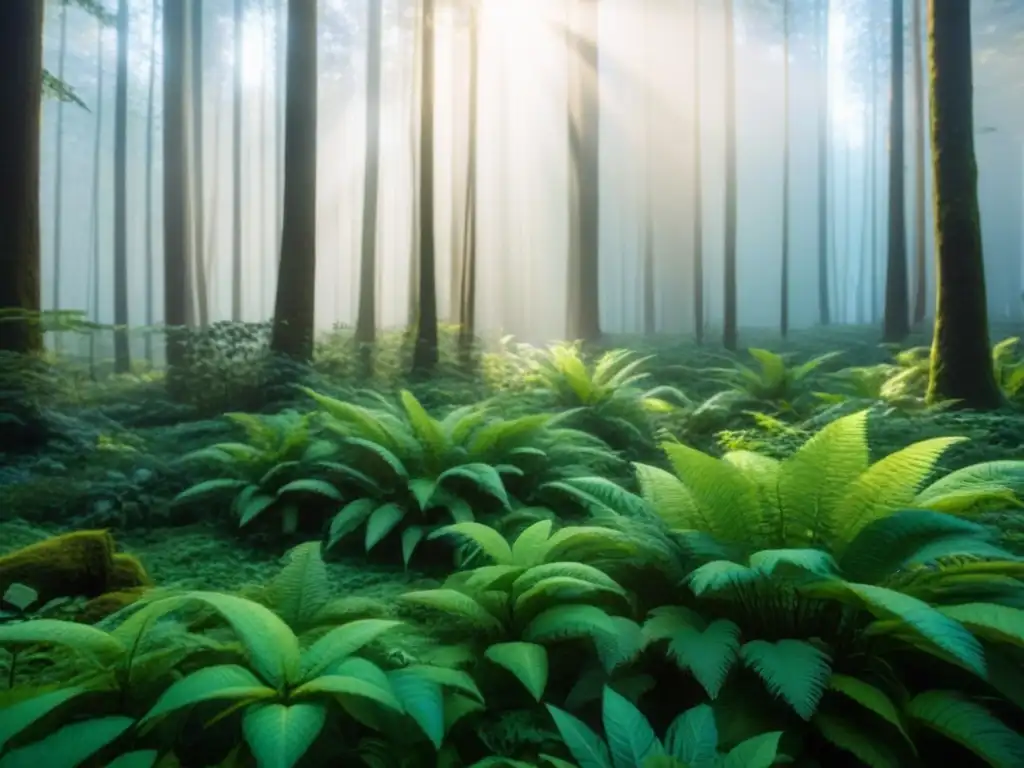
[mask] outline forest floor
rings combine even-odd
[[[232,523],[182,511],[170,499],[193,481],[176,461],[187,452],[227,438],[231,428],[212,413],[195,420],[158,416],[168,405],[161,400],[159,383],[143,376],[92,385],[89,395],[55,409],[58,420],[74,435],[35,455],[0,461],[0,556],[63,531],[109,527],[121,549],[138,557],[157,585],[232,591],[248,584],[264,584],[280,569],[284,549],[279,540],[242,537]],[[821,414],[838,404],[860,401],[828,374],[809,387],[828,396],[797,414],[787,408],[774,410],[771,403],[738,400],[719,421],[699,430],[687,429],[685,421],[668,421],[660,427],[711,454],[742,446],[780,457],[787,455],[829,419]],[[881,408],[872,425],[872,453],[883,455],[924,437],[962,435],[971,438],[969,446],[951,453],[946,469],[991,459],[1024,458],[1024,414],[1013,406],[994,414],[973,414],[947,410]],[[822,366],[834,372],[887,364],[893,353],[877,344],[877,329],[846,328],[795,334],[783,347],[773,333],[745,334],[746,344],[791,354],[795,363],[832,351],[841,353],[833,365]],[[723,390],[720,379],[710,372],[741,358],[753,366],[745,351],[733,357],[710,345],[658,346],[647,366],[651,383],[677,387],[697,402]],[[416,585],[437,582],[423,571],[368,561],[365,556],[333,557],[327,566],[338,593],[387,599]],[[408,386],[432,412],[471,403],[493,393],[494,383],[443,372],[430,381],[375,386],[378,391]],[[630,458],[661,464],[654,434],[647,445],[639,447]],[[624,337],[611,345],[652,355],[649,344]],[[502,412],[530,409],[528,397],[517,407],[515,393],[502,400]],[[1003,327],[993,329],[993,342],[1010,336],[1020,329]],[[924,338],[912,338],[905,347],[926,343]],[[321,385],[333,375],[329,367],[322,374]],[[336,382],[336,397],[348,386]]]

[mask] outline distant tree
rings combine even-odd
[[[283,224],[271,348],[274,353],[304,362],[310,361],[313,355],[316,264],[317,102],[317,4],[302,0],[288,0],[288,36],[286,74],[286,96]]]
[[[828,52],[829,48],[829,0],[819,0],[819,6],[816,14],[818,23],[817,36],[819,49],[818,64],[818,123],[817,127],[818,155],[818,294],[819,324],[828,325],[831,321],[828,240],[829,228],[829,218],[828,214],[829,196],[828,158],[830,153]]]
[[[117,58],[114,125],[115,131],[114,205],[114,334],[115,372],[125,373],[130,370],[130,346],[128,332],[128,268],[127,171],[128,53],[129,19],[128,0],[119,0],[117,18]]]
[[[477,265],[477,189],[479,102],[479,42],[480,35],[479,0],[469,0],[469,57],[468,110],[469,121],[468,134],[468,154],[466,172],[466,199],[462,243],[463,249],[458,289],[459,346],[461,359],[464,365],[469,365],[473,341],[476,334]]]
[[[419,242],[417,295],[413,371],[418,374],[429,373],[438,363],[438,321],[436,283],[435,165],[434,130],[436,16],[435,11],[435,0],[422,0],[422,13],[420,81],[419,192]]]
[[[883,323],[883,339],[888,342],[901,342],[909,335],[908,275],[906,233],[904,108],[904,0],[892,0],[891,23],[891,80],[889,144],[888,252],[885,288],[885,303]]]
[[[791,35],[790,0],[782,0],[783,42],[783,159],[781,269],[780,333],[783,338],[787,338],[789,327],[789,286],[790,232],[789,220],[790,196],[790,133],[790,69]]]
[[[735,350],[737,345],[737,162],[735,18],[734,0],[724,0],[725,26],[725,161],[726,177],[725,181],[724,252],[723,346],[729,350]]]
[[[189,313],[189,294],[188,271],[190,244],[188,233],[188,212],[190,207],[187,160],[187,92],[185,76],[187,59],[187,17],[184,3],[165,0],[163,4],[162,33],[163,61],[163,138],[164,318],[166,329],[166,360],[168,367],[167,385],[172,396],[176,394],[178,378],[175,373],[184,362],[184,340],[180,329],[187,324]]]
[[[243,239],[242,216],[244,197],[242,165],[242,123],[243,89],[242,85],[243,59],[244,0],[234,0],[233,18],[234,46],[232,105],[233,134],[232,149],[232,168],[233,186],[232,209],[232,238],[231,317],[234,322],[241,322],[243,310],[242,283],[243,261]]]
[[[925,230],[925,111],[922,38],[922,3],[926,0],[910,0],[912,4],[912,46],[913,64],[912,68],[914,89],[913,108],[915,161],[914,168],[914,272],[913,323],[917,325],[923,322],[927,311],[927,280]]]
[[[691,182],[694,227],[693,234],[693,309],[695,336],[698,344],[703,343],[705,326],[703,237],[703,189],[702,168],[701,81],[700,10],[701,4],[700,0],[691,0],[693,9],[692,22],[693,35],[692,39],[693,93],[692,115],[694,131],[693,154],[693,174]]]
[[[42,334],[38,319],[40,308],[40,212],[39,207],[40,97],[42,89],[42,40],[44,0],[20,0],[0,3],[0,102],[5,110],[0,125],[0,166],[3,170],[3,180],[0,184],[0,352],[33,353],[42,350]]]
[[[930,403],[955,398],[962,407],[991,410],[1002,405],[1002,396],[993,371],[987,315],[987,303],[977,186],[977,169],[974,146],[971,10],[969,0],[929,0],[928,50],[930,66],[932,160],[935,183],[934,203],[937,264],[937,301],[927,397]]]

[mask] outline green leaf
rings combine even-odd
[[[105,658],[114,657],[127,653],[128,648],[112,635],[100,629],[87,625],[69,621],[42,618],[19,623],[0,626],[0,646],[46,644],[56,645],[70,648],[79,653],[92,657],[98,661]]]
[[[764,682],[769,692],[785,700],[802,719],[809,720],[814,715],[831,675],[831,658],[823,651],[807,642],[797,640],[786,639],[773,642],[755,640],[744,644],[741,649],[741,656],[745,664],[756,672]]]
[[[668,753],[689,768],[715,768],[718,757],[718,733],[714,712],[708,704],[701,704],[683,712],[670,725],[665,737],[665,745]]]
[[[857,758],[860,763],[871,768],[901,768],[900,755],[892,748],[894,743],[886,732],[879,733],[882,729],[870,729],[859,722],[845,716],[841,713],[821,711],[816,714],[812,722],[825,739]]]
[[[377,703],[397,713],[401,713],[403,708],[401,703],[390,690],[381,687],[365,680],[350,676],[329,674],[318,677],[297,687],[291,694],[293,698],[300,698],[321,695],[332,697],[361,699]]]
[[[581,768],[616,768],[612,761],[608,747],[597,734],[581,721],[572,715],[551,705],[545,705],[551,715],[562,738],[573,757]]]
[[[290,493],[308,493],[323,496],[335,501],[341,501],[343,497],[336,487],[330,483],[322,480],[311,478],[302,478],[290,482],[278,489],[277,493],[279,496]]]
[[[360,498],[344,506],[332,520],[329,527],[327,549],[334,547],[343,538],[358,529],[369,517],[378,506],[377,500],[373,498]]]
[[[206,497],[221,494],[227,491],[237,491],[249,485],[245,480],[223,479],[210,480],[196,484],[175,496],[171,503],[176,504],[195,501]]]
[[[278,689],[296,680],[300,659],[299,641],[285,622],[271,610],[253,601],[231,595],[206,591],[192,591],[174,599],[195,600],[203,603],[217,611],[229,624],[248,653],[250,665],[263,680]]]
[[[201,668],[178,680],[168,687],[149,711],[140,721],[141,724],[202,702],[221,699],[238,701],[255,700],[276,696],[277,692],[266,685],[250,671],[238,665],[228,664]]]
[[[76,686],[48,692],[33,697],[4,708],[3,716],[0,720],[0,753],[2,753],[7,743],[13,738],[42,718],[49,714],[65,703],[83,694],[88,693],[90,689],[82,686]]]
[[[982,706],[965,698],[958,692],[935,690],[917,694],[906,707],[907,714],[919,724],[932,730],[959,744],[976,755],[995,768],[1018,768],[1024,764],[1024,737],[1006,726]]]
[[[245,526],[278,501],[277,497],[261,493],[257,493],[249,496],[243,501],[239,501],[239,527]]]
[[[451,468],[440,474],[437,479],[437,485],[442,485],[447,479],[460,478],[470,482],[480,490],[499,501],[505,509],[511,510],[511,503],[509,499],[500,474],[491,465],[483,463],[470,463]]]
[[[892,700],[882,691],[876,687],[864,681],[854,677],[834,673],[829,682],[829,688],[846,696],[890,723],[912,744],[910,738],[905,732],[900,714]]]
[[[504,668],[520,681],[538,703],[542,699],[548,678],[548,659],[547,650],[539,644],[524,642],[508,642],[491,645],[485,652],[485,657],[495,664]]]
[[[646,718],[630,701],[607,686],[603,698],[603,725],[615,768],[633,768],[644,765],[645,761],[654,756],[664,755],[665,751]]]
[[[388,679],[395,696],[401,703],[404,710],[421,728],[436,749],[440,749],[445,734],[444,701],[443,691],[439,684],[413,670],[400,669],[388,672]]]
[[[365,550],[368,552],[394,529],[405,517],[406,511],[399,505],[392,502],[377,507],[370,516],[367,523],[365,534]]]
[[[426,529],[421,526],[410,526],[402,531],[401,538],[403,564],[407,568],[416,549],[426,535]]]
[[[403,601],[439,610],[451,617],[464,619],[479,629],[494,632],[501,632],[504,628],[501,622],[473,597],[453,589],[441,588],[431,590],[415,591],[402,594],[399,599]]]
[[[330,631],[319,639],[303,652],[301,664],[301,676],[303,681],[307,681],[318,675],[329,666],[356,653],[383,634],[402,624],[401,621],[369,618],[351,621]]]
[[[431,533],[430,538],[436,538],[441,536],[454,534],[466,537],[479,547],[495,564],[506,565],[513,563],[512,549],[502,534],[490,526],[476,522],[460,522],[440,528]]]
[[[135,724],[131,717],[110,716],[77,722],[63,727],[40,741],[10,752],[0,760],[0,768],[78,768],[97,752],[113,742]]]
[[[760,734],[745,740],[730,750],[721,763],[721,768],[771,768],[778,758],[779,743],[783,735],[781,731]]]
[[[668,654],[681,670],[689,671],[712,699],[717,698],[739,655],[740,641],[740,628],[728,619],[718,619],[703,628],[681,621],[669,639]]]
[[[160,757],[160,753],[156,750],[137,750],[131,752],[125,753],[116,758],[106,765],[106,768],[152,768]]]
[[[300,703],[288,705],[277,703],[257,704],[247,709],[243,717],[242,724],[244,736],[260,768],[293,768],[306,753],[319,735],[326,721],[326,710],[323,705],[315,703]]]

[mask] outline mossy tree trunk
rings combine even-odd
[[[925,106],[923,72],[922,29],[922,0],[912,0],[912,54],[914,59],[912,68],[914,88],[913,108],[914,136],[914,272],[913,325],[919,325],[924,321],[927,310],[927,279],[925,234],[926,230],[925,201]]]
[[[0,312],[15,313],[10,317],[0,317],[0,352],[33,353],[42,350],[42,334],[38,316],[40,309],[40,223],[39,199],[40,103],[42,89],[42,38],[44,0],[9,0],[0,4],[0,100],[5,114],[0,121],[0,166],[3,170],[3,181],[0,185]]]
[[[955,399],[965,408],[990,409],[1001,406],[1002,396],[993,371],[988,328],[986,290],[977,187],[977,169],[974,147],[971,16],[970,3],[963,0],[929,0],[928,52],[930,67],[932,160],[935,183],[934,207],[936,224],[937,300],[927,401]]]
[[[302,0],[289,0],[287,47],[283,226],[271,347],[273,352],[303,362],[311,362],[313,354],[316,247],[317,117],[317,4]]]

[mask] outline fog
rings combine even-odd
[[[695,30],[691,3],[678,0],[602,0],[600,38],[601,138],[601,322],[608,333],[642,331],[642,269],[648,214],[652,217],[658,333],[692,334],[694,44],[699,45],[703,226],[708,324],[717,325],[721,315],[725,158],[724,22],[720,2],[703,2]],[[478,324],[482,333],[509,333],[537,343],[564,335],[568,237],[567,51],[562,0],[484,0],[480,31],[477,224],[479,261]],[[69,6],[63,76],[88,108],[47,99],[43,105],[42,212],[44,308],[83,309],[102,323],[113,323],[113,175],[116,30]],[[872,252],[883,280],[887,234],[889,54],[888,0],[833,0],[829,31],[830,205],[834,321],[857,321],[858,275],[870,276]],[[367,0],[320,0],[317,322],[321,328],[355,323],[365,143]],[[779,317],[783,156],[783,52],[779,2],[737,1],[738,297],[740,327],[777,326]],[[1024,208],[1024,7],[975,0],[976,158],[992,317],[1019,319]],[[271,316],[279,250],[284,19],[282,0],[246,0],[242,45],[243,118],[241,127],[244,320],[257,321]],[[392,328],[407,323],[415,220],[416,74],[414,0],[385,0],[381,191],[378,225],[378,324]],[[146,325],[149,292],[154,322],[162,322],[161,49],[159,26],[153,38],[153,0],[130,0],[128,156],[130,323]],[[234,26],[232,0],[203,0],[203,251],[210,277],[210,320],[231,318],[231,297]],[[791,327],[811,327],[818,319],[818,101],[816,79],[821,69],[809,0],[791,0]],[[450,315],[452,254],[458,242],[465,191],[468,43],[464,16],[444,8],[437,19],[436,123],[438,296],[442,317]],[[905,52],[908,258],[914,253],[914,163],[912,55],[908,28]],[[62,5],[47,5],[44,66],[55,74],[61,69]],[[152,210],[147,214],[146,177],[150,70],[155,67]],[[871,42],[877,46],[876,142],[871,142]],[[152,286],[147,288],[147,215],[152,232]],[[878,27],[867,27],[867,2],[877,2]],[[930,194],[926,245],[932,247]],[[59,132],[61,184],[57,186]]]

